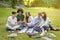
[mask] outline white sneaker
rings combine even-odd
[[[40,36],[44,36],[45,34],[43,31],[40,35]]]
[[[13,34],[14,37],[18,36],[16,35],[18,34]]]
[[[16,37],[18,35],[16,34],[11,34],[6,36],[10,37]]]
[[[47,33],[47,30],[45,30],[45,33]]]
[[[25,28],[20,31],[17,32],[19,33],[25,33],[27,29]]]

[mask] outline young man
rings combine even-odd
[[[20,25],[21,26],[17,29],[20,30],[24,28],[24,20],[23,9],[22,10],[21,8],[17,10],[17,14],[18,13],[16,17],[17,17],[17,21]]]
[[[20,26],[18,25],[17,24],[16,12],[12,12],[12,15],[8,17],[8,20],[6,25],[7,31],[9,31],[11,34],[8,35],[8,37],[13,37],[17,36],[16,31],[16,29]],[[12,31],[13,31],[13,32],[12,33]]]

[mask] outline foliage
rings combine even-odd
[[[14,7],[17,6],[23,5],[29,7],[51,7],[60,8],[60,0],[0,0],[0,1],[5,2],[8,4],[10,3],[12,8],[16,8]]]

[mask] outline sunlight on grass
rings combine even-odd
[[[27,34],[18,34],[18,37],[16,38],[7,38],[7,33],[5,28],[7,27],[5,27],[8,16],[10,16],[12,11],[17,11],[17,9],[12,9],[0,8],[0,40],[29,40],[27,39],[32,40],[36,40],[32,38],[30,38],[27,36],[25,35]],[[60,28],[60,10],[58,9],[51,8],[39,7],[33,7],[35,8],[31,7],[33,8],[24,8],[24,16],[26,11],[30,11],[31,15],[34,17],[39,13],[37,12],[42,12],[43,11],[47,13],[47,15],[50,19],[51,20],[51,24],[55,27]],[[59,40],[60,38],[60,32],[59,31],[55,32],[56,31],[50,31],[55,34],[56,34],[57,37],[55,38],[52,39],[54,40]]]

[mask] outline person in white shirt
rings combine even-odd
[[[39,28],[44,28],[44,32],[40,33],[42,34],[39,34],[43,36],[47,31],[49,26],[50,20],[47,16],[45,12],[42,12],[41,14],[42,20],[39,26],[41,27]]]
[[[31,12],[26,12],[26,22],[28,23],[32,23],[30,22],[34,19],[33,18],[30,13]]]
[[[7,35],[10,37],[11,36],[17,36],[16,31],[16,29],[20,26],[18,25],[17,24],[16,12],[12,12],[12,16],[9,16],[7,22],[6,26],[7,30],[8,31],[12,32],[11,34]],[[12,31],[14,31],[13,33]]]
[[[33,18],[30,13],[31,12],[26,12],[26,23],[30,25],[33,19]],[[32,26],[27,26],[30,27],[34,27]]]
[[[42,19],[42,21],[40,25],[42,28],[43,26],[45,30],[48,30],[48,28],[51,30],[55,31],[59,31],[60,29],[58,29],[54,28],[51,24],[51,21],[47,16],[45,12],[43,12],[41,13]]]

